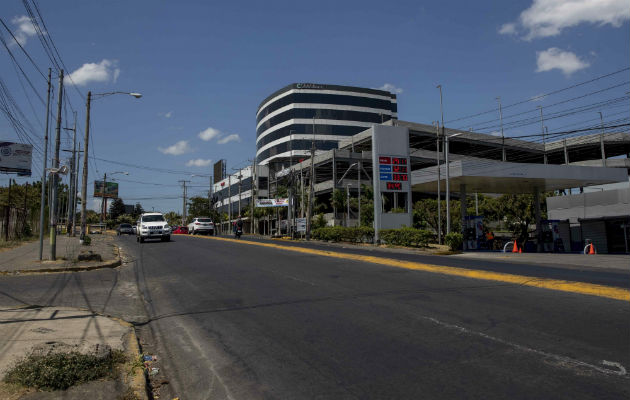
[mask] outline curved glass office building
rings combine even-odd
[[[274,169],[276,164],[288,165],[292,160],[294,164],[300,159],[310,155],[311,146],[314,140],[316,150],[329,150],[336,147],[339,141],[363,131],[375,124],[379,124],[397,118],[397,104],[396,95],[387,91],[355,87],[308,83],[295,83],[278,90],[261,102],[256,115],[257,149],[256,157],[259,164],[270,164]]]

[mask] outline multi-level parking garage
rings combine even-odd
[[[445,134],[450,136],[449,143],[449,161],[470,160],[502,161],[505,150],[507,163],[521,163],[544,164],[546,154],[548,164],[616,167],[630,170],[630,133],[612,132],[574,137],[564,140],[549,142],[545,144],[512,138],[505,138],[473,132],[445,129]],[[352,165],[361,161],[364,172],[361,176],[361,184],[369,184],[372,176],[371,133],[367,130],[338,143],[340,147],[315,155],[315,194],[319,196],[330,192],[335,188],[350,185],[352,190],[358,182],[357,170],[352,168],[344,178],[348,182],[341,182],[337,180]],[[439,154],[437,150],[438,138],[436,127],[429,125],[397,120],[384,124],[409,128],[411,171],[416,171],[437,166],[438,158],[441,165],[445,163],[442,139]],[[308,159],[278,173],[279,176],[284,176],[291,171],[309,171],[311,161]],[[601,158],[603,146],[605,158]],[[492,164],[499,168],[502,164]]]
[[[548,142],[544,144],[515,138],[503,138],[492,135],[449,129],[445,129],[444,134],[449,136],[449,164],[451,193],[455,198],[465,197],[467,193],[527,193],[537,195],[542,192],[621,182],[627,182],[630,168],[630,134],[625,132],[610,132],[586,135]],[[355,198],[362,185],[372,185],[374,170],[372,163],[372,130],[368,129],[338,143],[338,148],[317,154],[314,158],[313,179],[314,194],[322,204],[330,204],[330,193],[336,189],[342,189]],[[408,129],[409,139],[410,172],[413,199],[426,196],[436,196],[438,176],[436,165],[440,165],[440,193],[445,191],[446,166],[443,138],[438,153],[438,132],[435,126],[396,120],[384,123]],[[311,174],[311,160],[307,159],[291,167],[280,170],[271,178],[272,182],[299,175],[304,185],[309,185]],[[606,248],[606,243],[602,241],[600,248]],[[328,218],[334,219],[335,215],[331,213]]]

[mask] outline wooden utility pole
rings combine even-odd
[[[58,201],[57,197],[58,193],[59,171],[60,165],[59,159],[60,147],[60,136],[62,116],[63,94],[63,70],[61,70],[59,77],[58,99],[57,120],[55,138],[55,151],[52,166],[55,170],[52,175],[52,200],[50,214],[51,215],[50,240],[51,249],[50,256],[50,261],[56,261],[56,240],[57,218],[57,211]]]
[[[45,217],[44,215],[45,211],[46,189],[47,158],[48,156],[47,152],[48,148],[48,138],[50,106],[51,76],[51,70],[49,67],[48,74],[48,82],[45,125],[44,140],[44,149],[43,164],[41,184],[40,209],[39,245],[39,260],[41,261],[43,257],[43,241]]]
[[[4,232],[5,236],[5,242],[8,242],[9,238],[9,234],[8,236],[9,230],[10,215],[11,203],[11,194],[12,178],[9,179],[8,195],[7,206],[5,212],[5,228]]]
[[[88,91],[87,97],[86,110],[86,119],[84,143],[84,154],[82,177],[82,188],[81,192],[82,196],[81,211],[81,229],[80,240],[84,240],[86,233],[86,222],[87,214],[86,216],[87,193],[88,167],[88,159],[89,135],[90,117],[91,95],[91,91]]]

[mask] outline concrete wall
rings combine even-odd
[[[548,219],[563,220],[569,219],[571,223],[578,223],[578,219],[621,216],[625,216],[630,215],[630,189],[620,189],[594,192],[563,196],[550,197],[546,199],[548,214]]]

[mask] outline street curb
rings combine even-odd
[[[118,254],[115,259],[98,265],[65,267],[55,268],[26,269],[10,271],[0,271],[0,275],[31,275],[49,273],[81,272],[107,268],[115,268],[122,265],[122,259],[120,255],[120,247],[116,246],[116,249]]]
[[[137,399],[144,400],[148,400],[148,391],[147,378],[144,371],[144,368],[138,367],[133,369],[133,375],[128,383],[130,387]],[[133,358],[138,359],[142,356],[139,345],[139,341],[136,335],[134,325],[117,317],[107,316],[106,317],[111,319],[126,327],[130,328],[126,343],[127,351]]]

